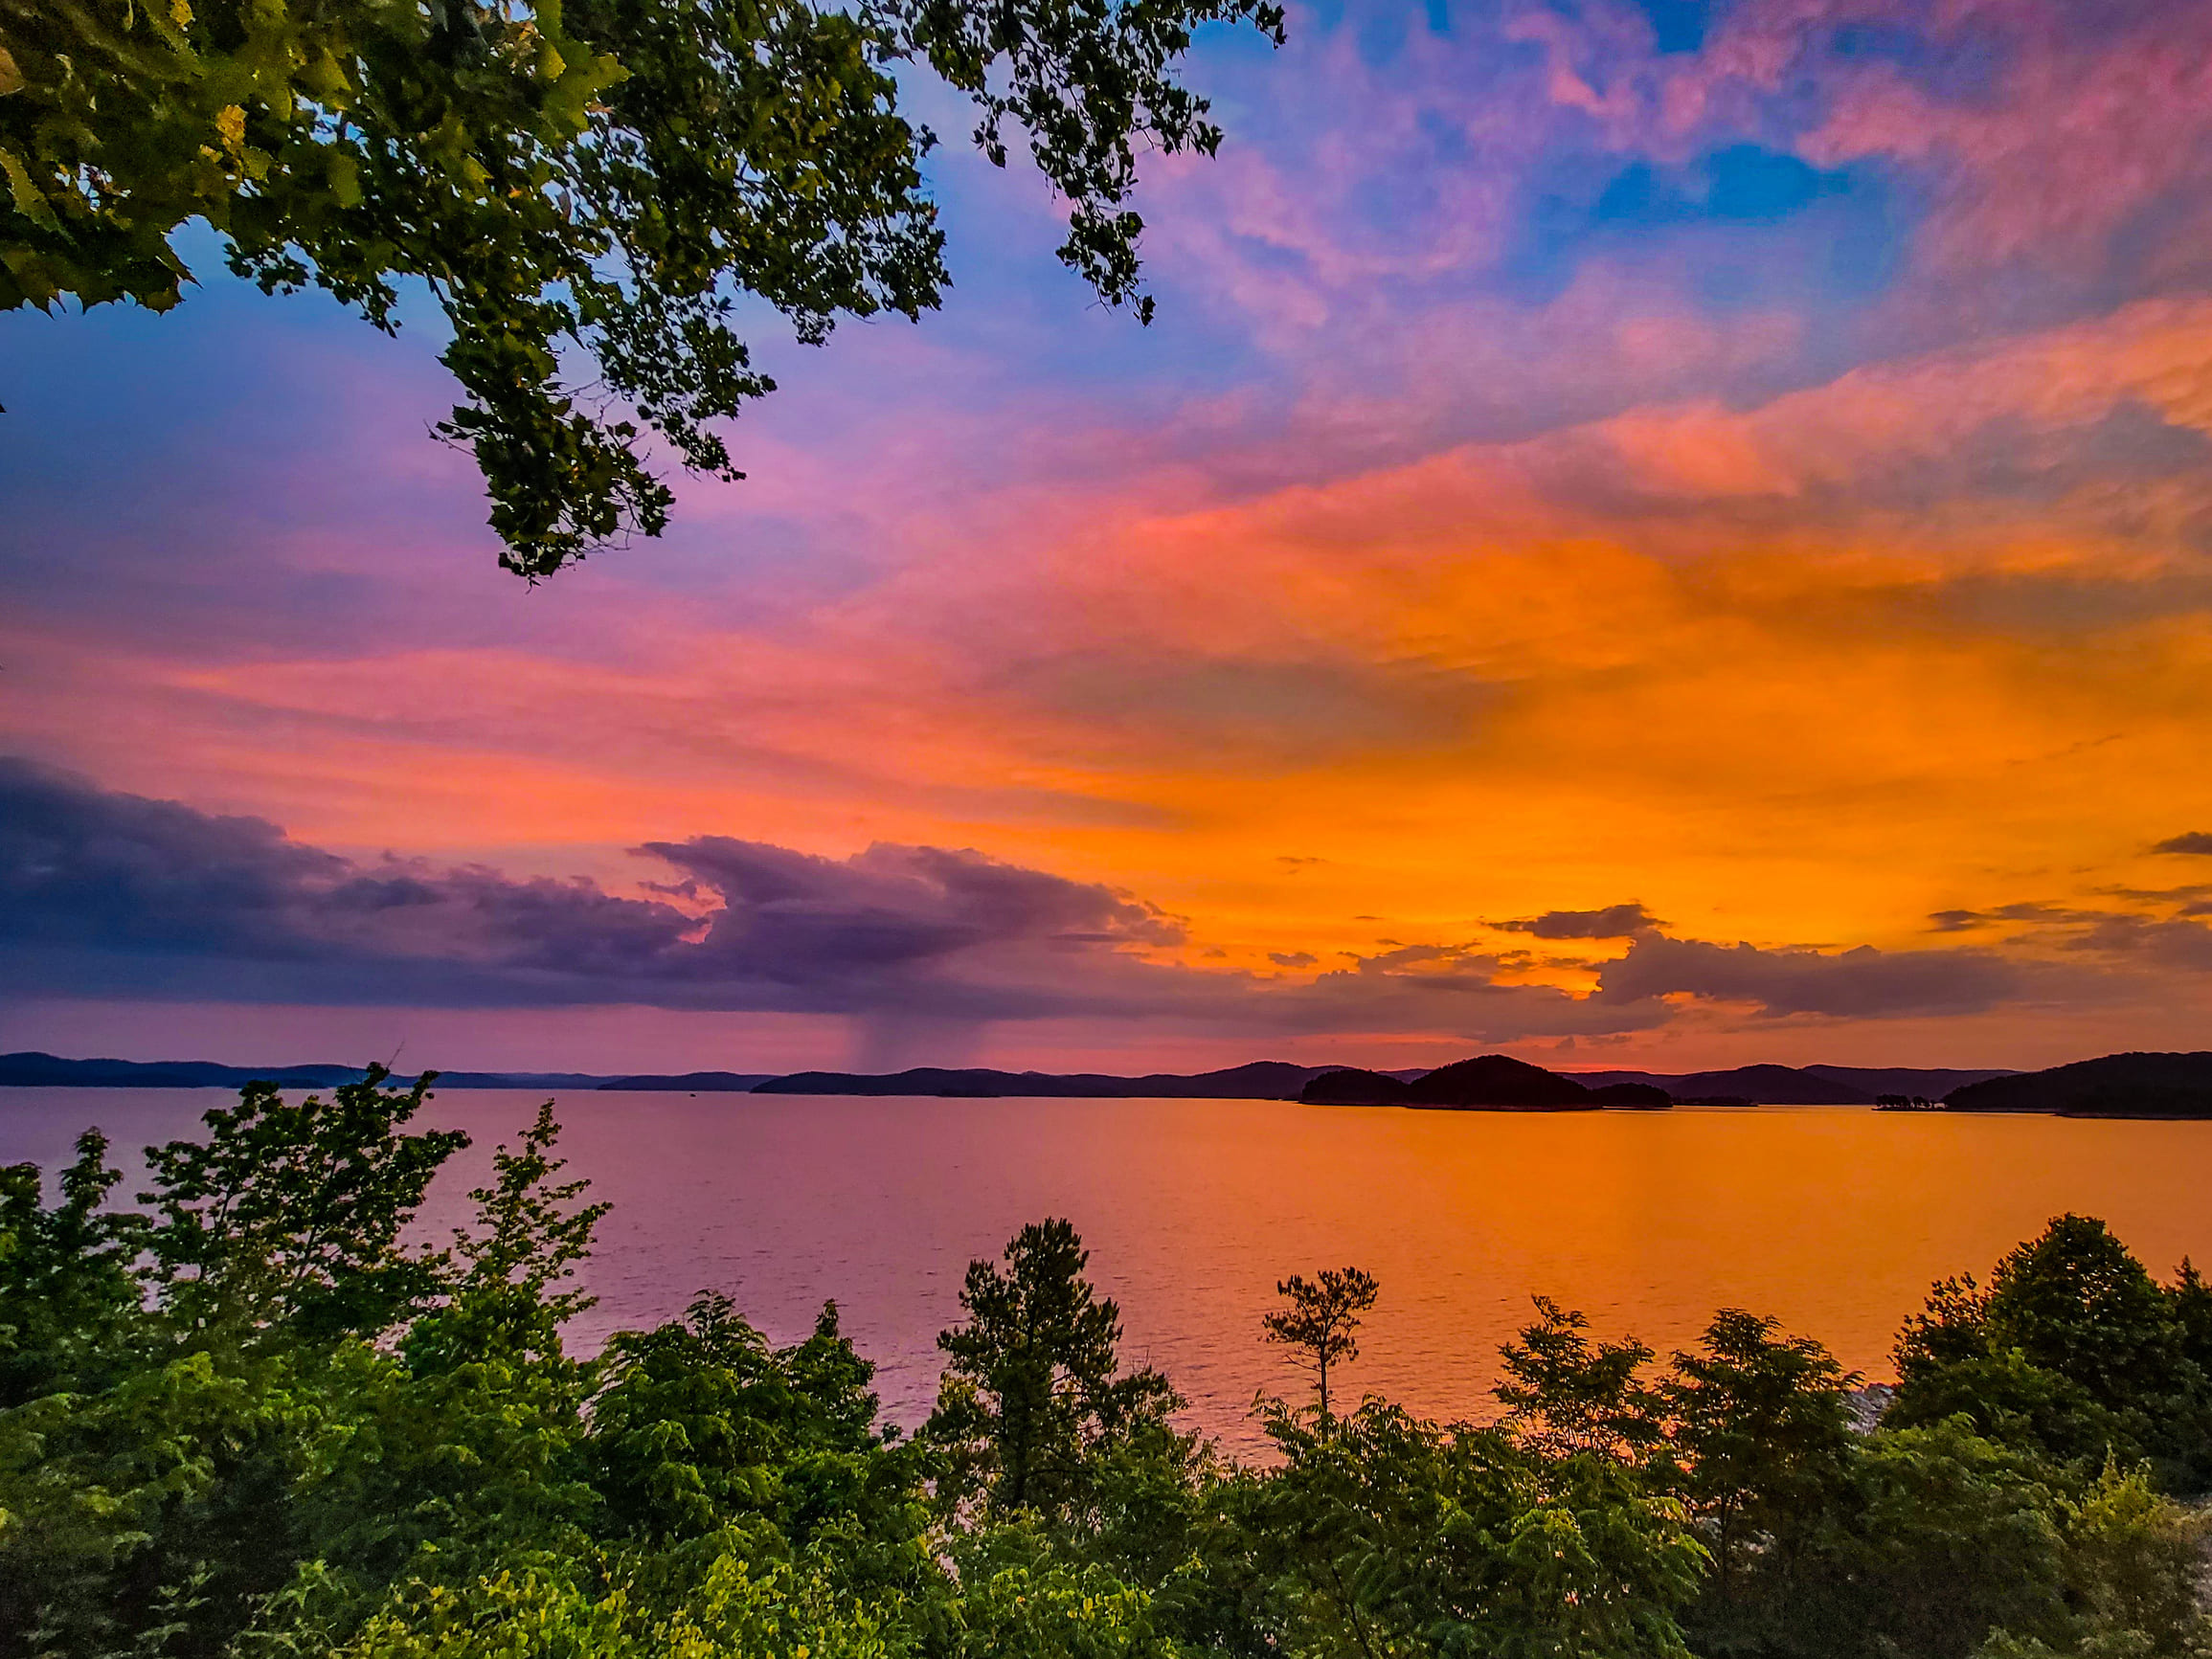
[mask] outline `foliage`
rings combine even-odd
[[[1808,1338],[1776,1335],[1776,1322],[1735,1309],[1717,1313],[1695,1353],[1678,1353],[1663,1393],[1670,1420],[1669,1450],[1680,1490],[1693,1513],[1710,1524],[1717,1597],[1725,1605],[1749,1557],[1755,1555],[1787,1562],[1800,1545],[1807,1521],[1830,1506],[1848,1480],[1851,1445],[1847,1393],[1858,1379],[1845,1373],[1819,1344]]]
[[[2172,1393],[2177,1385],[2178,1352],[2172,1317],[2164,1293],[2100,1221],[2068,1214],[2054,1220],[2041,1236],[2016,1248],[1996,1268],[1983,1309],[1986,1338],[1995,1350],[2019,1350],[2031,1363],[2079,1382],[2099,1398],[2115,1399],[2132,1392]]]
[[[1532,1298],[1539,1318],[1500,1350],[1507,1378],[1494,1392],[1508,1408],[1506,1426],[1526,1445],[1556,1455],[1590,1453],[1641,1461],[1657,1448],[1662,1437],[1662,1398],[1637,1379],[1654,1352],[1641,1342],[1591,1343],[1587,1316],[1541,1295]]]
[[[1641,1491],[1628,1469],[1608,1460],[1582,1454],[1555,1460],[1528,1454],[1493,1430],[1421,1423],[1388,1402],[1371,1400],[1320,1430],[1279,1408],[1268,1423],[1286,1466],[1260,1495],[1256,1553],[1267,1573],[1269,1619],[1291,1650],[1357,1653],[1678,1655],[1686,1653],[1674,1615],[1695,1593],[1706,1553],[1688,1533],[1680,1505]]]
[[[1112,1299],[1099,1299],[1082,1275],[1089,1256],[1069,1222],[1055,1219],[1024,1227],[1004,1252],[1004,1271],[985,1261],[971,1262],[959,1299],[967,1323],[942,1334],[937,1346],[949,1356],[937,1404],[921,1436],[944,1454],[939,1493],[954,1505],[979,1495],[994,1515],[1027,1510],[1063,1522],[1088,1509],[1096,1494],[1094,1478],[1101,1453],[1149,1429],[1157,1430],[1182,1402],[1164,1378],[1148,1368],[1122,1375],[1118,1365],[1119,1310]]]
[[[569,1228],[539,1186],[544,1161],[504,1156],[462,1255],[412,1245],[406,1237],[433,1176],[467,1138],[454,1132],[404,1132],[426,1098],[426,1082],[393,1091],[374,1068],[364,1083],[290,1104],[265,1084],[248,1087],[237,1107],[206,1113],[207,1137],[146,1149],[153,1213],[70,1222],[88,1190],[116,1184],[82,1158],[44,1233],[74,1225],[96,1240],[84,1255],[142,1311],[104,1350],[95,1387],[65,1356],[97,1343],[117,1322],[114,1307],[90,1302],[78,1330],[49,1330],[42,1367],[76,1387],[54,1387],[0,1415],[0,1582],[7,1585],[0,1651],[100,1652],[125,1646],[198,1654],[224,1651],[279,1603],[324,1625],[360,1610],[397,1568],[427,1548],[458,1561],[530,1538],[543,1545],[585,1509],[561,1467],[583,1416],[584,1376],[562,1356],[534,1290],[490,1289],[476,1267],[522,1214],[553,1223],[550,1255],[516,1266],[523,1285],[547,1284],[589,1239]],[[31,1288],[10,1282],[0,1322],[22,1330]],[[122,1266],[119,1241],[144,1246],[139,1260]]]
[[[78,1138],[76,1161],[59,1176],[59,1203],[44,1208],[36,1165],[0,1167],[0,1411],[50,1393],[97,1389],[130,1362],[147,1334],[133,1265],[145,1243],[138,1219],[103,1210],[102,1204],[123,1177],[106,1163],[107,1139],[95,1129]]]
[[[142,1644],[179,1653],[214,1652],[250,1616],[255,1600],[281,1587],[298,1548],[297,1516],[282,1500],[299,1467],[295,1455],[313,1428],[313,1412],[282,1368],[261,1364],[224,1366],[205,1351],[168,1358],[94,1396],[53,1393],[0,1417],[0,1652],[104,1653]]]
[[[1933,1287],[1927,1311],[1908,1320],[1895,1350],[1901,1386],[1888,1420],[1901,1424],[1927,1424],[1963,1412],[1986,1434],[2079,1467],[2086,1478],[2111,1455],[2130,1461],[2149,1456],[2181,1486],[2195,1488],[2212,1480],[2212,1382],[2204,1367],[2206,1332],[2212,1331],[2212,1296],[2186,1264],[2176,1288],[2161,1288],[2098,1220],[2065,1214],[1999,1261],[1985,1290],[1969,1278],[1949,1279]]]
[[[229,267],[273,293],[315,285],[390,332],[406,284],[427,288],[452,332],[441,358],[465,394],[438,432],[472,452],[485,479],[505,566],[534,579],[629,533],[659,534],[673,496],[647,464],[646,429],[689,470],[740,478],[715,424],[774,389],[734,328],[746,296],[782,313],[802,342],[820,344],[840,316],[920,315],[950,281],[921,165],[937,138],[900,113],[899,78],[924,68],[977,102],[976,143],[1001,167],[1018,142],[1070,209],[1062,258],[1109,303],[1152,313],[1138,281],[1139,215],[1129,207],[1140,148],[1213,154],[1222,134],[1174,71],[1202,22],[1247,22],[1279,43],[1284,11],[1274,0],[871,0],[823,10],[792,0],[0,0],[0,308],[127,299],[166,311],[192,279],[172,244],[179,226],[203,219],[221,235]]]
[[[548,1100],[522,1135],[518,1150],[494,1149],[492,1184],[470,1191],[477,1209],[475,1228],[454,1231],[451,1259],[466,1266],[457,1281],[460,1293],[525,1303],[555,1324],[590,1308],[593,1299],[553,1288],[575,1277],[576,1266],[589,1256],[593,1233],[610,1206],[581,1201],[589,1182],[579,1179],[554,1183],[566,1162],[552,1155],[559,1132]]]
[[[423,1196],[463,1137],[411,1127],[428,1096],[375,1077],[325,1102],[252,1087],[196,1139],[148,1150],[147,1211],[121,1209],[103,1139],[90,1132],[49,1194],[35,1168],[0,1170],[0,1658],[409,1659],[2212,1659],[2195,1583],[2205,1523],[2159,1489],[2181,1462],[2081,1464],[2044,1442],[2051,1424],[2113,1423],[2158,1446],[2186,1439],[2204,1289],[2192,1272],[2156,1288],[2095,1223],[2069,1222],[2006,1258],[1988,1289],[1944,1285],[1905,1338],[1914,1369],[1884,1427],[1853,1429],[1846,1375],[1817,1344],[1731,1309],[1660,1372],[1642,1343],[1593,1341],[1585,1317],[1547,1300],[1505,1354],[1500,1424],[1428,1423],[1376,1397],[1345,1414],[1264,1403],[1274,1461],[1239,1467],[1174,1425],[1167,1380],[1118,1362],[1119,1311],[1087,1282],[1088,1253],[1065,1220],[1036,1223],[968,1273],[937,1412],[912,1442],[879,1424],[871,1373],[826,1305],[810,1334],[779,1348],[710,1291],[678,1321],[615,1335],[594,1359],[567,1353],[561,1323],[589,1304],[576,1279],[604,1208],[564,1172],[550,1107],[494,1158],[472,1222],[440,1249],[420,1244]],[[1311,1287],[1326,1344],[1346,1343],[1374,1281],[1347,1273]],[[2097,1347],[2108,1332],[2138,1363],[2115,1369]]]
[[[1792,1549],[1761,1552],[1740,1561],[1726,1603],[1710,1594],[1689,1622],[1703,1649],[1875,1659],[1908,1653],[1918,1659],[1966,1659],[1995,1625],[2047,1629],[2060,1605],[2060,1501],[2036,1462],[1975,1436],[1962,1418],[1926,1428],[1881,1430],[1849,1450],[1846,1484],[1817,1508],[1795,1517]]]
[[[811,1336],[793,1347],[777,1351],[737,1314],[728,1298],[709,1293],[695,1301],[684,1322],[615,1338],[606,1355],[585,1455],[609,1536],[651,1546],[692,1540],[711,1552],[725,1534],[776,1538],[778,1550],[814,1553],[845,1586],[897,1590],[927,1576],[926,1519],[919,1496],[925,1466],[918,1451],[876,1429],[870,1367],[840,1333],[835,1304],[825,1306]]]
[[[147,1242],[165,1312],[210,1340],[244,1340],[280,1329],[287,1340],[380,1332],[431,1300],[441,1287],[442,1257],[403,1247],[399,1237],[441,1164],[468,1142],[461,1132],[397,1132],[421,1108],[435,1073],[427,1073],[407,1091],[384,1090],[385,1069],[372,1066],[364,1082],[341,1086],[328,1105],[314,1097],[288,1105],[273,1083],[249,1084],[236,1108],[208,1112],[206,1141],[175,1141],[146,1151],[153,1189],[138,1199],[156,1208]]]
[[[540,1572],[504,1573],[458,1587],[412,1585],[391,1609],[377,1614],[342,1651],[347,1659],[887,1659],[906,1647],[880,1627],[869,1609],[841,1600],[821,1581],[781,1563],[757,1570],[734,1554],[715,1558],[685,1603],[660,1616],[625,1584],[595,1595],[569,1580]]]
[[[2059,1565],[2064,1501],[2057,1474],[2036,1457],[1977,1437],[1967,1418],[1862,1435],[1851,1428],[1848,1376],[1817,1342],[1779,1334],[1773,1321],[1730,1309],[1714,1317],[1696,1352],[1676,1355],[1664,1376],[1647,1376],[1651,1351],[1640,1342],[1592,1343],[1582,1314],[1538,1298],[1538,1320],[1503,1350],[1507,1375],[1496,1392],[1510,1409],[1501,1426],[1531,1453],[1606,1460],[1645,1491],[1682,1499],[1714,1567],[1679,1618],[1696,1652],[1835,1659],[1965,1659],[1996,1625],[2048,1631],[2062,1599]]]
[[[2113,1459],[2082,1501],[2068,1508],[2062,1563],[2065,1611],[2043,1635],[2003,1628],[1982,1649],[1989,1659],[2018,1659],[2060,1653],[2086,1659],[2199,1659],[2212,1652],[2212,1620],[2202,1608],[2199,1583],[2207,1522],[2203,1514],[2185,1510],[2155,1490],[2147,1467],[2124,1469]]]
[[[982,1659],[1022,1654],[1027,1659],[1175,1659],[1177,1648],[1154,1621],[1150,1595],[1099,1563],[1083,1561],[1065,1551],[1032,1514],[1008,1523],[989,1525],[955,1539],[952,1557],[961,1593],[955,1607],[952,1641],[957,1652]]]
[[[1300,1363],[1316,1372],[1319,1415],[1324,1424],[1330,1419],[1328,1379],[1331,1364],[1350,1361],[1358,1356],[1356,1334],[1364,1314],[1373,1308],[1380,1292],[1376,1280],[1360,1268],[1321,1269],[1314,1282],[1295,1273],[1275,1288],[1291,1306],[1264,1314],[1262,1323],[1268,1341],[1291,1348]]]

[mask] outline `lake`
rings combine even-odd
[[[1878,1379],[1899,1324],[1939,1274],[1985,1270],[2001,1251],[2065,1209],[2103,1217],[2161,1278],[2186,1254],[2212,1262],[2212,1123],[2083,1121],[1792,1107],[1525,1114],[1309,1107],[1278,1102],[881,1099],[582,1092],[558,1096],[571,1165],[614,1204],[586,1280],[602,1303],[578,1325],[579,1339],[673,1315],[703,1287],[724,1290],[777,1341],[799,1339],[832,1296],[861,1350],[877,1362],[886,1416],[911,1427],[935,1395],[937,1332],[958,1316],[958,1289],[970,1257],[995,1254],[1026,1220],[1066,1215],[1091,1245],[1093,1280],[1122,1304],[1128,1356],[1161,1366],[1192,1401],[1192,1421],[1248,1450],[1253,1393],[1300,1390],[1300,1375],[1258,1335],[1278,1277],[1353,1264],[1377,1275],[1383,1295],[1343,1380],[1433,1415],[1488,1414],[1498,1346],[1526,1318],[1531,1291],[1584,1309],[1602,1336],[1633,1333],[1661,1351],[1688,1343],[1718,1306],[1771,1312]],[[193,1131],[218,1091],[0,1088],[0,1162],[63,1160],[79,1127],[100,1124],[123,1152]],[[424,1114],[478,1137],[433,1192],[432,1222],[461,1221],[493,1142],[520,1131],[541,1094],[455,1090]]]

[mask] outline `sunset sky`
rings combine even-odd
[[[1104,311],[1050,256],[1060,230],[1042,186],[948,144],[934,162],[957,287],[924,324],[847,325],[817,350],[760,318],[756,349],[784,388],[734,428],[743,484],[682,483],[675,527],[532,589],[499,572],[472,466],[425,436],[453,398],[426,306],[395,343],[318,299],[263,300],[192,243],[204,283],[178,312],[0,317],[0,1048],[124,1056],[608,1069],[950,1064],[1191,1069],[1264,1057],[1411,1066],[1495,1048],[1563,1067],[1798,1063],[2034,1066],[2126,1047],[2204,1048],[2212,988],[2212,7],[2200,0],[1683,0],[1406,5],[1294,6],[1290,46],[1203,36],[1191,68],[1229,134],[1219,158],[1151,166],[1142,201],[1158,322]],[[921,116],[956,135],[968,119],[918,89]]]

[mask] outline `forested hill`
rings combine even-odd
[[[30,1087],[215,1087],[236,1089],[250,1081],[266,1080],[287,1087],[328,1087],[360,1081],[367,1074],[359,1065],[313,1065],[256,1068],[230,1066],[208,1062],[171,1062],[141,1063],[111,1059],[71,1060],[34,1050],[0,1055],[0,1086]]]
[[[886,1075],[820,1071],[800,1072],[760,1084],[755,1092],[824,1095],[1003,1097],[1290,1099],[1312,1078],[1339,1068],[1266,1061],[1197,1074],[1151,1074],[1137,1076],[1016,1072],[993,1069],[919,1067]]]
[[[142,1063],[103,1058],[74,1060],[35,1051],[0,1054],[0,1087],[55,1087],[237,1089],[254,1081],[271,1082],[287,1088],[326,1088],[362,1081],[367,1074],[362,1066],[328,1064],[308,1064],[274,1066],[242,1066],[197,1061]],[[437,1074],[438,1088],[594,1089],[714,1091],[748,1091],[773,1074],[718,1071],[613,1076],[578,1072],[448,1071]]]
[[[2017,1074],[1972,1084],[1950,1092],[1944,1104],[1952,1110],[2038,1112],[2085,1117],[2212,1118],[2212,1052],[2126,1052],[2025,1074]]]
[[[1537,1110],[1581,1110],[1614,1107],[1662,1110],[1674,1104],[1666,1090],[1640,1084],[1615,1084],[1592,1088],[1576,1080],[1501,1054],[1489,1054],[1440,1066],[1408,1082],[1393,1074],[1353,1069],[1330,1071],[1309,1082],[1298,1096],[1302,1103],[1323,1105],[1395,1106],[1423,1109]]]

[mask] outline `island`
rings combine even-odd
[[[1498,1053],[1447,1065],[1410,1080],[1389,1073],[1345,1068],[1323,1073],[1307,1083],[1298,1097],[1306,1104],[1411,1107],[1427,1109],[1542,1111],[1598,1110],[1610,1106],[1660,1110],[1673,1105],[1672,1097],[1662,1088],[1642,1083],[1615,1083],[1591,1087],[1574,1079]]]

